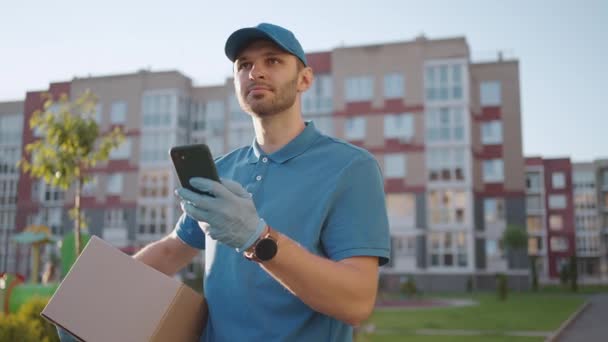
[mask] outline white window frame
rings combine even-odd
[[[467,133],[465,124],[466,118],[465,108],[461,106],[432,106],[427,109],[425,122],[426,128],[426,138],[427,142],[432,143],[459,142],[465,142]]]
[[[505,223],[506,217],[506,204],[504,198],[493,197],[491,198],[484,198],[483,204],[484,206],[484,221],[486,225],[499,224]],[[490,213],[491,209],[494,212]]]
[[[499,119],[487,122],[482,122],[480,126],[480,132],[481,140],[482,144],[487,145],[498,144],[502,144],[503,140],[503,136],[502,123]]]
[[[405,77],[402,73],[396,72],[392,72],[394,73],[389,73],[384,75],[384,98],[386,99],[401,98],[405,96]]]
[[[482,107],[487,106],[500,106],[502,103],[502,89],[501,82],[493,80],[494,81],[482,81],[480,84],[480,103]]]
[[[402,113],[400,114],[388,114],[384,116],[384,137],[389,139],[394,138],[398,139],[403,142],[408,142],[413,139],[415,130],[414,125],[414,118],[413,114],[409,113]]]
[[[552,188],[555,189],[564,189],[566,186],[566,180],[565,173],[563,172],[553,172],[552,175]]]
[[[109,158],[112,160],[116,160],[129,159],[131,155],[132,140],[130,137],[126,137],[124,141],[118,146],[117,147],[112,149],[110,152]]]
[[[345,102],[371,101],[373,99],[374,91],[374,81],[372,76],[353,76],[345,78]]]
[[[384,174],[386,178],[403,178],[407,176],[407,156],[403,153],[389,153],[384,155]]]
[[[347,140],[365,140],[367,121],[365,117],[360,116],[358,117],[351,117],[346,119],[344,125],[344,135]]]
[[[566,209],[567,207],[567,199],[566,195],[562,194],[550,194],[549,197],[548,201],[548,205],[549,209]]]
[[[504,163],[502,159],[492,159],[488,160],[483,160],[483,181],[486,183],[499,183],[504,182]]]
[[[110,173],[112,174],[108,174],[107,179],[106,190],[106,194],[111,195],[118,195],[122,193],[123,191],[124,179],[124,175],[121,173]],[[116,181],[116,184],[112,183]]]
[[[128,110],[126,101],[116,101],[112,102],[111,107],[110,120],[111,124],[122,124],[126,122]]]

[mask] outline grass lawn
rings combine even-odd
[[[545,340],[545,338],[539,337],[527,337],[505,336],[492,336],[488,335],[480,336],[441,336],[419,335],[409,335],[404,334],[400,335],[382,335],[362,336],[357,338],[356,342],[436,342],[540,342]]]
[[[493,293],[461,295],[457,298],[470,298],[477,301],[479,305],[463,307],[437,308],[431,308],[416,310],[376,310],[368,322],[374,324],[377,332],[370,336],[363,336],[357,341],[397,341],[401,340],[416,341],[544,341],[543,337],[526,337],[506,336],[501,333],[512,331],[537,331],[548,332],[556,330],[560,325],[564,321],[584,303],[584,297],[578,295],[542,293],[538,294],[528,293],[510,293],[507,301],[499,301]],[[443,336],[415,335],[418,329],[480,330],[486,331],[488,335],[474,336]]]

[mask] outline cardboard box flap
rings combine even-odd
[[[207,307],[204,298],[186,285],[182,285],[172,304],[161,321],[152,339],[153,342],[174,341],[198,341],[207,322]]]
[[[177,294],[183,284],[138,261],[118,250],[99,238],[93,236],[41,314],[48,319],[61,326],[74,335],[87,341],[111,341],[138,342],[151,340],[168,309],[174,301]]]

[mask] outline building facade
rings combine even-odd
[[[315,73],[315,83],[302,97],[302,109],[305,119],[312,120],[321,131],[367,149],[377,158],[383,172],[392,240],[392,263],[381,270],[387,287],[397,287],[407,275],[414,277],[421,287],[431,290],[464,290],[471,282],[478,288],[494,287],[496,273],[507,273],[512,284],[528,285],[527,256],[507,252],[501,242],[502,233],[509,224],[525,230],[526,218],[526,196],[524,162],[522,151],[519,73],[518,61],[498,59],[487,63],[472,63],[468,44],[464,38],[434,39],[420,37],[412,41],[341,48],[308,54],[307,58]],[[186,76],[178,72],[154,72],[143,70],[134,74],[80,78],[50,87],[51,92],[62,90],[74,99],[88,88],[99,97],[96,118],[103,132],[119,125],[126,130],[127,141],[113,152],[109,161],[89,170],[94,181],[85,187],[82,204],[88,219],[89,231],[130,252],[165,235],[172,229],[180,211],[172,192],[178,183],[167,152],[171,146],[189,143],[207,143],[215,156],[252,143],[254,136],[250,118],[239,108],[231,78],[221,85],[198,87]],[[60,223],[54,232],[60,234],[73,226],[71,220],[52,211],[45,216],[39,213],[43,205],[33,199],[47,199],[45,186],[28,180],[20,183],[16,231],[33,222]],[[25,123],[40,103],[36,102],[38,91],[26,96],[23,119]],[[64,209],[71,206],[73,194],[49,194],[51,200],[60,201]],[[24,126],[22,145],[34,138],[28,128]]]

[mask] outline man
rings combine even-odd
[[[254,27],[238,30],[229,37],[225,46],[226,55],[233,62],[235,89],[242,109],[251,115],[256,138],[252,145],[238,149],[215,160],[222,183],[204,179],[193,179],[191,185],[211,195],[200,195],[183,188],[175,190],[184,211],[172,234],[140,251],[135,258],[169,275],[173,275],[190,262],[201,249],[205,249],[205,275],[204,290],[209,309],[209,317],[201,341],[351,341],[353,326],[357,326],[371,314],[374,306],[378,280],[378,267],[388,261],[390,243],[382,177],[376,161],[367,151],[319,133],[311,122],[304,122],[300,109],[301,94],[313,84],[313,74],[300,43],[290,31],[275,25],[264,23]]]

